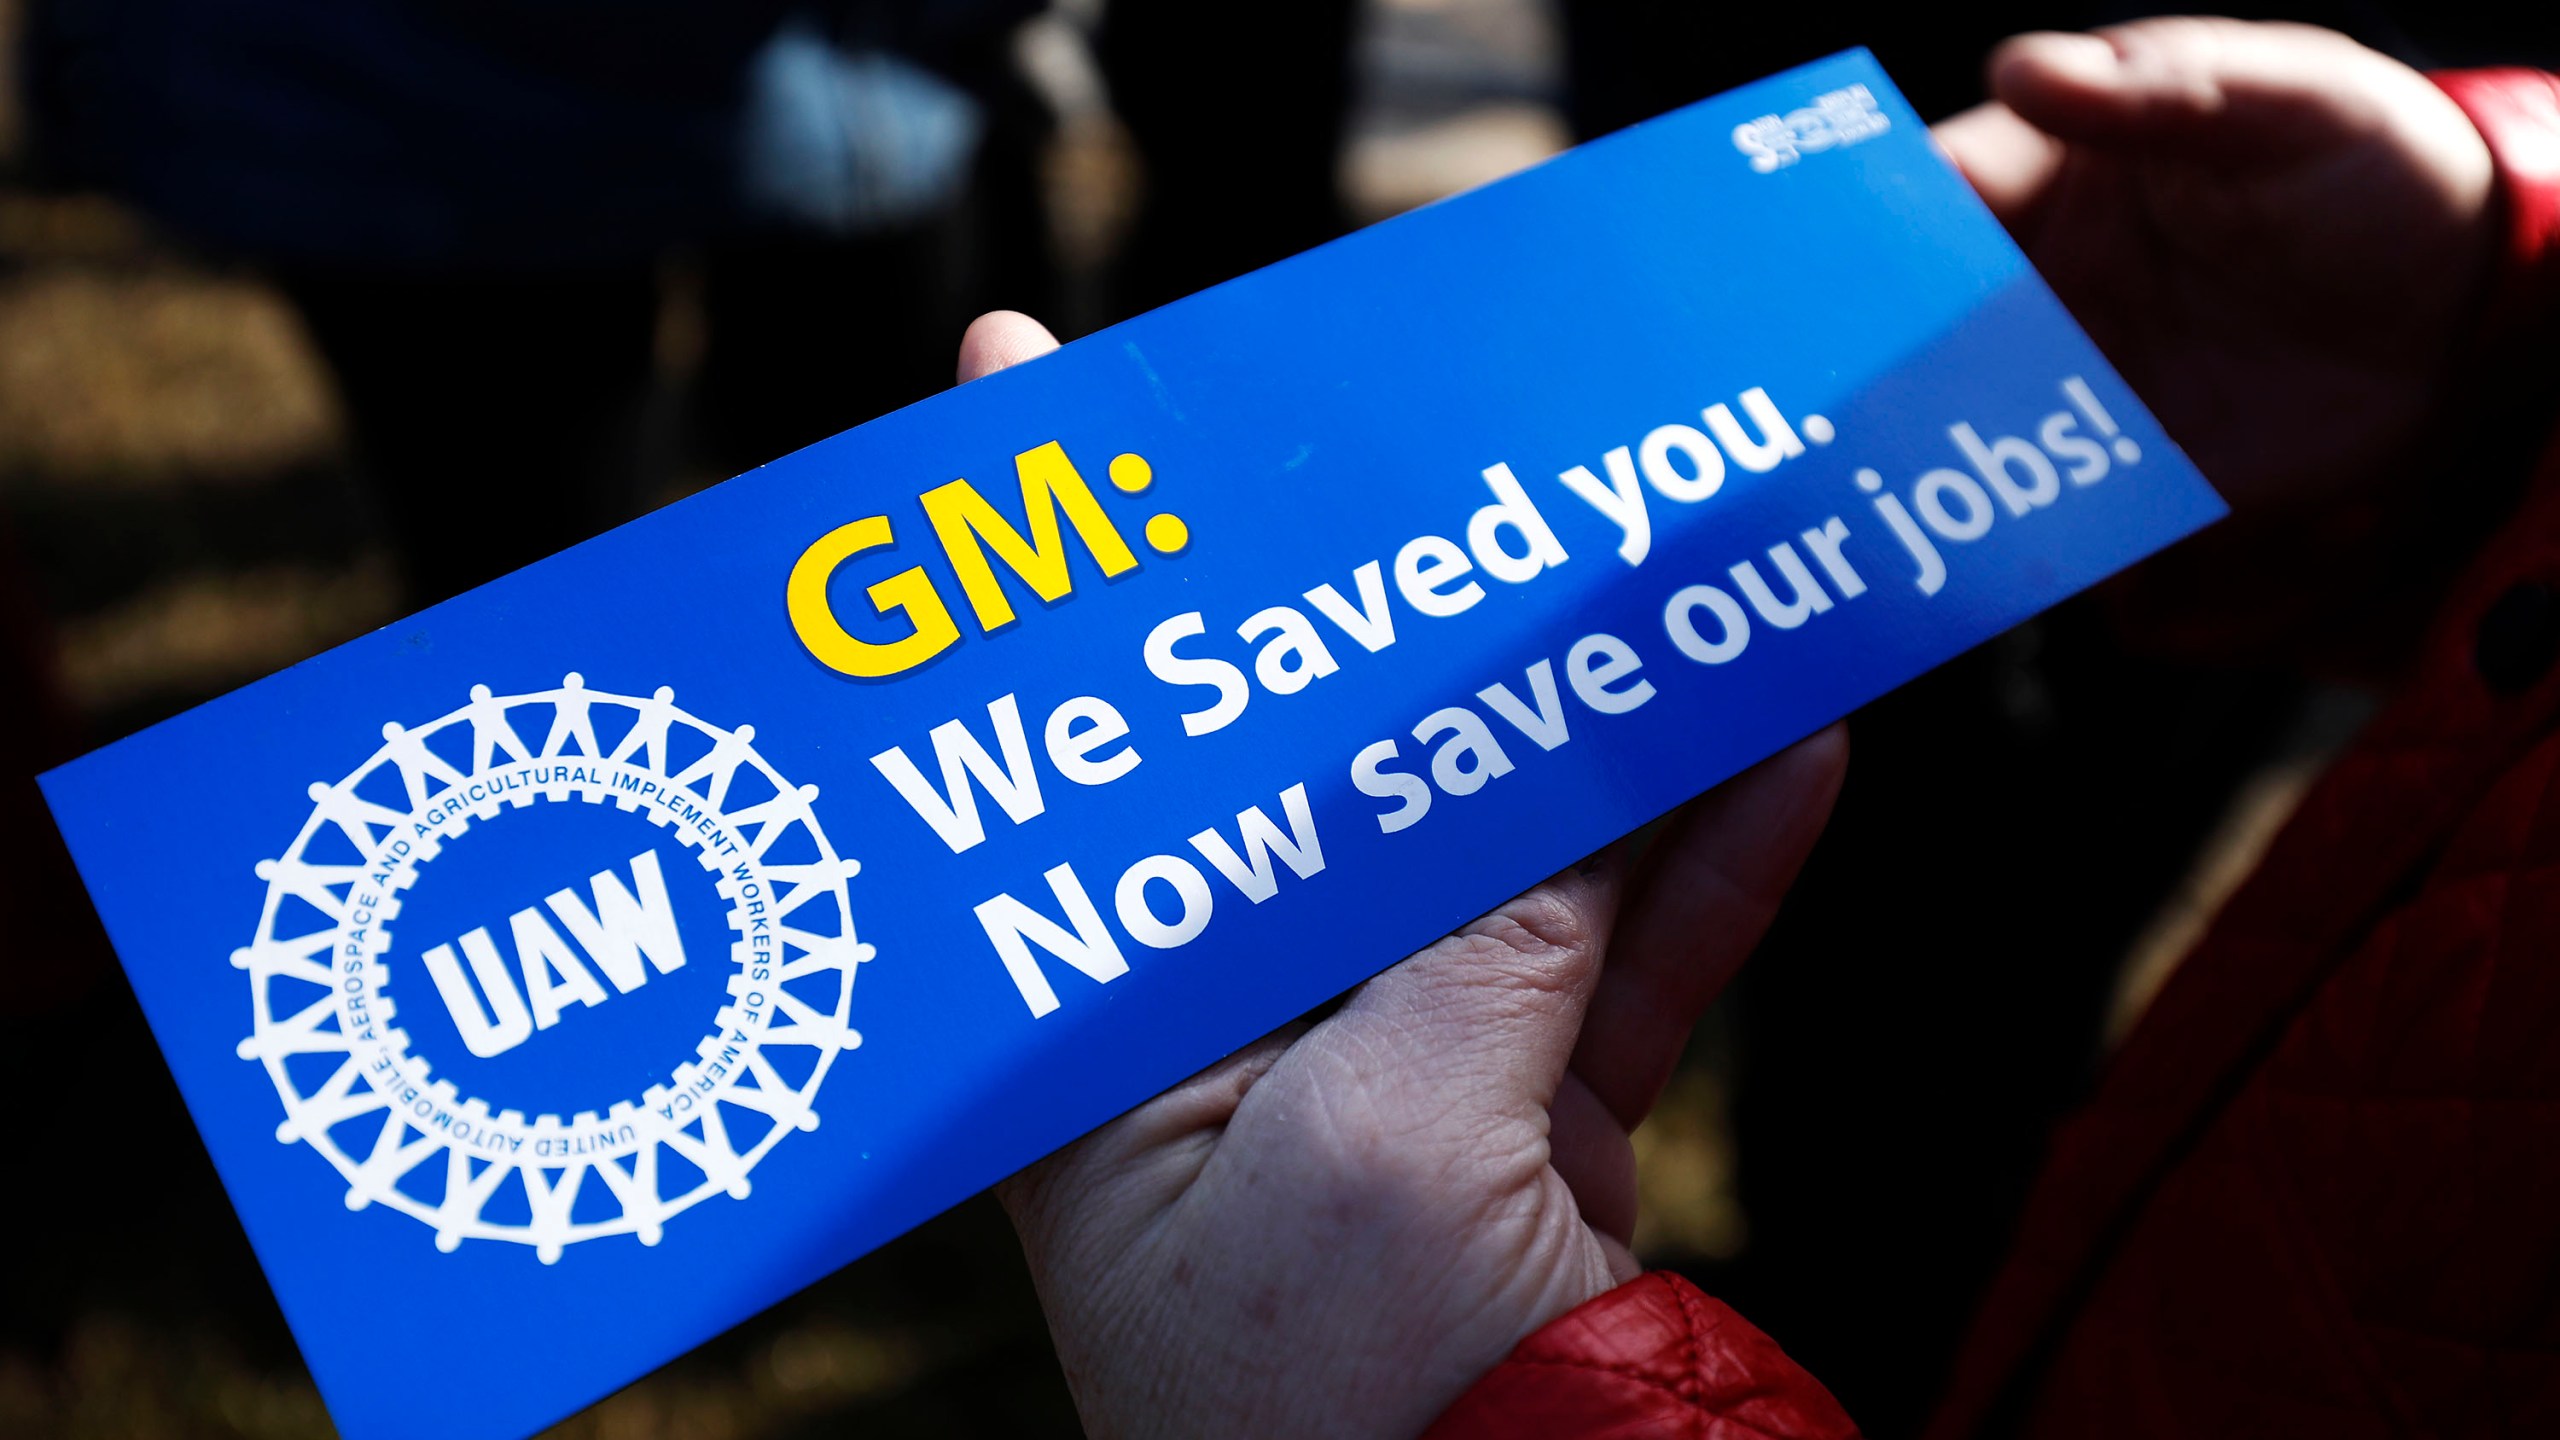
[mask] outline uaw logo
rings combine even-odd
[[[644,699],[592,690],[573,672],[555,689],[503,697],[474,686],[468,703],[423,726],[384,725],[381,747],[344,779],[308,787],[313,810],[283,855],[255,868],[267,889],[255,940],[232,957],[249,976],[255,1028],[238,1053],[263,1065],[285,1108],[278,1141],[310,1146],[343,1176],[350,1210],[386,1205],[426,1225],[447,1253],[471,1239],[526,1244],[547,1265],[573,1243],[622,1234],[654,1246],[671,1218],[716,1194],[745,1199],[751,1171],[790,1133],[817,1128],[816,1097],[837,1056],[861,1040],[849,1023],[856,968],[874,954],[856,935],[846,883],[860,867],[833,850],[812,810],[816,786],[792,786],[754,749],[752,726],[723,729],[686,712],[664,687]]]

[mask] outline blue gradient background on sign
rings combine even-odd
[[[76,762],[45,781],[85,877],[334,1415],[352,1439],[515,1437],[592,1400],[1076,1136],[1779,747],[2218,516],[2222,507],[2052,298],[1863,52],[1850,52],[1640,126],[1490,188],[1397,219],[824,442]],[[310,809],[304,790],[363,761],[386,720],[425,721],[485,683],[501,694],[549,688],[574,669],[598,689],[643,695],[661,684],[712,725],[748,724],[781,775],[822,789],[816,811],[838,850],[864,863],[851,891],[861,937],[878,947],[853,996],[863,1047],[840,1058],[818,1098],[819,1130],[785,1140],[755,1172],[751,1199],[712,1198],[670,1222],[662,1245],[588,1241],[548,1268],[523,1247],[475,1241],[440,1255],[426,1226],[380,1207],[352,1214],[327,1163],[274,1137],[281,1108],[261,1068],[234,1053],[251,1020],[244,977],[227,960],[258,923],[257,861],[281,853]],[[980,636],[895,682],[852,682],[815,664],[786,623],[782,583],[807,543],[853,518],[889,514],[904,546],[845,566],[837,596],[856,615],[860,586],[921,560],[959,602],[914,496],[960,475],[1012,509],[1014,453],[1060,440],[1138,550],[1143,569],[1108,585],[1080,558],[1074,597]],[[1243,661],[1234,625],[1429,533],[1461,536],[1495,461],[1513,466],[1571,554],[1565,565],[1446,620],[1395,605],[1398,643],[1378,655],[1336,642],[1341,672],[1289,697],[1258,692],[1238,724],[1186,739],[1177,717],[1204,702],[1145,673],[1139,644],[1159,620],[1200,609],[1215,652]],[[970,913],[1000,891],[1054,912],[1041,872],[1072,861],[1103,908],[1122,870],[1304,782],[1329,868],[1253,907],[1212,873],[1217,912],[1197,942],[1162,953],[1122,941],[1131,972],[1105,987],[1053,965],[1061,1009],[1033,1021]],[[1632,714],[1604,718],[1565,700],[1575,739],[1552,754],[1514,743],[1516,772],[1388,837],[1347,777],[1352,754],[1599,630],[1634,645],[1659,696]],[[1086,789],[1043,773],[1047,812],[951,856],[866,763],[896,743],[931,767],[927,730],[1010,692],[1031,728],[1069,696],[1102,695],[1127,713],[1143,763],[1120,782]],[[1926,600],[1850,473],[1872,465],[1900,492],[1924,469],[1962,465],[1944,427],[2027,436],[2083,375],[2144,459],[1947,555],[1953,578]],[[1751,387],[1837,424],[1837,441],[1691,507],[1653,499],[1654,551],[1639,569],[1615,557],[1616,532],[1553,477]],[[1682,660],[1660,629],[1664,599],[1837,514],[1870,592],[1715,669]],[[1735,123],[1862,81],[1886,104],[1890,133],[1760,176],[1729,143]],[[570,1090],[640,1088],[668,1057],[598,1048],[615,1027],[562,1025],[524,1047]],[[536,896],[630,858],[620,838],[525,882]],[[1191,545],[1168,559],[1137,541],[1146,516],[1169,509],[1189,522]],[[1137,498],[1108,489],[1108,459],[1131,450],[1152,460],[1157,483]],[[484,924],[528,901],[492,894]]]

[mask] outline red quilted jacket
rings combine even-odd
[[[2520,507],[2453,588],[2406,688],[2319,785],[2129,1038],[2090,1104],[2059,1131],[2009,1257],[1966,1344],[1929,1437],[2560,1436],[2560,446],[2547,450]],[[1675,1277],[1655,1274],[1603,1295],[1536,1332],[1442,1417],[1427,1440],[1591,1440],[1595,1437],[1848,1437],[1857,1431],[1825,1389],[1737,1314]],[[2509,69],[2440,77],[2498,155],[2509,243],[2492,325],[2534,330],[2523,361],[2544,371],[2543,395],[2560,394],[2560,78]]]

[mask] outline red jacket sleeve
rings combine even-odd
[[[2487,314],[2487,339],[2496,342],[2543,330],[2560,311],[2560,77],[2537,70],[2513,67],[2437,73],[2432,78],[2465,111],[2487,143],[2495,160],[2502,229],[2500,263]]]
[[[1557,1318],[1524,1341],[1434,1424],[1423,1440],[1636,1440],[1640,1437],[1690,1437],[1694,1440],[1855,1440],[1857,1429],[1824,1387],[1739,1315],[1677,1276],[1657,1271],[1620,1286]]]

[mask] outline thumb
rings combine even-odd
[[[2064,162],[2066,146],[2004,105],[1990,101],[1933,125],[1931,137],[2001,222],[2015,230],[2023,225],[2049,191]]]
[[[1992,94],[2030,124],[2065,141],[2105,148],[2129,148],[2236,167],[2296,160],[2384,132],[2410,108],[2452,109],[2417,73],[2335,32],[2308,26],[2195,17],[2165,17],[2109,27],[2090,34],[2034,33],[2014,37],[1995,50],[1988,65]]]
[[[1038,321],[1014,311],[995,311],[981,316],[971,323],[961,341],[957,371],[958,382],[965,383],[1059,349],[1059,341]]]

